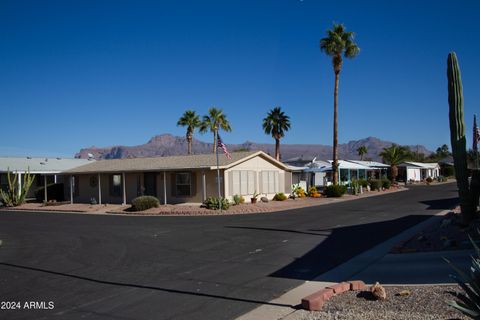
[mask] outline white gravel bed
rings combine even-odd
[[[461,313],[445,303],[449,300],[455,300],[454,292],[461,292],[460,286],[401,286],[395,287],[391,287],[385,287],[387,294],[387,299],[384,301],[379,301],[371,300],[369,292],[347,292],[332,298],[324,305],[322,311],[316,312],[308,312],[304,311],[300,313],[298,319],[305,320],[367,320],[371,319],[380,320],[390,319],[401,320],[460,319],[469,319]],[[395,295],[404,290],[410,290],[410,296],[403,296]]]

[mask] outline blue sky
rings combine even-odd
[[[291,117],[292,127],[283,142],[332,144],[333,92],[334,78],[330,58],[320,52],[318,43],[333,22],[340,22],[356,34],[356,40],[362,51],[356,59],[345,61],[340,80],[339,105],[339,143],[371,136],[404,144],[423,144],[432,150],[449,141],[446,64],[447,54],[453,50],[459,58],[464,88],[467,135],[470,141],[473,114],[478,112],[480,97],[480,72],[478,20],[480,1],[316,1],[312,0],[232,1],[15,1],[1,0],[0,5],[0,107],[2,111],[0,155],[44,155],[73,156],[81,147],[142,144],[154,135],[162,133],[184,135],[184,129],[175,126],[184,110],[191,108],[204,115],[211,106],[222,108],[232,124],[233,132],[222,135],[226,143],[240,143],[245,141],[274,142],[262,132],[261,121],[269,109],[279,105]],[[198,138],[209,142],[211,136],[196,134]]]

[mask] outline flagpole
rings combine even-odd
[[[479,169],[479,164],[478,149],[478,145],[477,145],[479,138],[479,134],[477,125],[476,120],[476,116],[474,113],[474,140],[473,144],[474,148],[473,147],[475,154],[475,169]]]
[[[220,178],[219,160],[218,151],[218,129],[215,129],[214,136],[215,134],[215,145],[216,155],[217,173],[217,180],[218,196],[220,203],[220,211],[222,211],[222,201],[221,197]]]

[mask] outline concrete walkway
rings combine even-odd
[[[443,260],[444,256],[456,265],[464,270],[470,265],[472,250],[463,250],[415,253],[389,254],[390,249],[396,244],[408,239],[429,225],[435,223],[451,210],[446,210],[415,226],[363,253],[355,257],[343,264],[319,276],[313,281],[307,281],[300,286],[288,292],[279,298],[272,301],[274,303],[293,305],[299,305],[302,298],[333,283],[350,280],[363,280],[366,284],[371,284],[377,281],[385,285],[455,284],[455,282],[449,275],[454,273],[453,269]],[[264,305],[236,319],[239,320],[281,319],[286,320],[298,319],[301,313],[298,309],[293,308],[269,306]]]

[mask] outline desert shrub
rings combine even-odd
[[[339,197],[343,196],[346,192],[347,190],[347,186],[343,185],[331,185],[324,188],[324,194],[328,197]]]
[[[298,187],[295,192],[297,197],[301,198],[306,197],[306,195],[305,191],[302,187]]]
[[[47,200],[49,200],[64,201],[64,184],[62,183],[58,183],[54,184],[51,184],[47,185]],[[45,201],[44,200],[45,192],[44,194],[45,187],[44,186],[37,188],[35,191],[35,195],[36,201],[41,202]]]
[[[360,191],[360,185],[357,179],[352,179],[350,183],[350,188],[351,192],[353,195],[357,195]]]
[[[160,203],[159,204],[159,200],[155,197],[151,196],[140,196],[133,199],[131,204],[132,204],[131,210],[134,211],[143,211],[154,207],[158,207]]]
[[[314,194],[318,193],[318,191],[316,187],[315,186],[311,186],[308,190],[308,194],[309,196],[313,196]]]
[[[446,182],[447,180],[447,178],[443,176],[439,176],[438,178],[437,176],[437,181],[440,182]]]
[[[234,205],[238,205],[242,203],[244,203],[245,199],[241,195],[235,194],[233,197],[233,201]]]
[[[391,185],[391,181],[388,179],[382,179],[381,184],[382,184],[382,188],[386,189],[390,189]]]
[[[360,179],[359,178],[358,183],[362,188],[367,188],[369,183],[368,182],[366,179]]]
[[[283,201],[287,200],[287,196],[284,193],[280,192],[278,194],[277,192],[273,198],[274,201]]]
[[[433,179],[431,177],[427,177],[426,180],[427,183],[429,184],[433,182]]]
[[[209,197],[203,203],[206,208],[212,210],[218,210],[223,209],[221,210],[226,210],[230,207],[230,203],[227,198]]]
[[[373,190],[380,190],[382,186],[382,181],[378,179],[372,179],[369,181],[370,187],[370,189]]]

